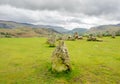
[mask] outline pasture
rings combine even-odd
[[[45,43],[47,39],[45,38],[0,38],[0,84],[120,84],[120,37],[116,37],[115,39],[108,37],[104,37],[102,42],[89,42],[84,39],[84,40],[69,41],[65,41],[65,43],[68,49],[70,57],[72,69],[72,71],[67,73],[52,73],[51,70],[51,57],[52,53],[55,48],[56,47],[49,47],[49,45]]]

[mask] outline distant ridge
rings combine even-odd
[[[43,30],[44,29],[52,31],[56,33],[71,34],[75,34],[73,33],[78,32],[80,36],[81,35],[82,35],[86,33],[86,34],[95,33],[102,33],[109,32],[110,33],[115,32],[119,33],[120,31],[120,24],[115,24],[117,25],[113,24],[115,25],[111,24],[107,25],[102,25],[89,28],[91,29],[81,28],[75,28],[72,30],[68,30],[63,27],[59,26],[45,25],[36,25],[28,23],[21,23],[12,21],[8,21],[0,20],[0,29],[13,29],[10,31],[21,28],[26,28],[24,29],[29,28],[34,29],[35,28]]]
[[[102,32],[100,33],[107,32],[111,32],[109,33],[120,31],[120,24],[116,24],[116,25],[111,24],[109,25],[102,25],[90,28],[88,31],[88,33],[95,33]]]
[[[68,31],[68,30],[62,27],[58,26],[44,25],[37,25],[26,23],[21,23],[12,21],[8,21],[0,20],[0,28],[4,28],[8,29],[17,28],[27,27],[32,28],[48,28],[46,29],[50,28],[48,29],[53,29],[58,32],[62,33]]]
[[[61,33],[51,28],[44,28],[34,25],[27,23],[21,23],[10,21],[4,21],[0,20],[0,37],[10,37],[8,38],[13,37],[38,37],[45,36],[43,37],[48,36],[52,34],[59,34]]]

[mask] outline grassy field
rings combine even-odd
[[[85,40],[70,41],[66,41],[65,43],[68,49],[70,55],[72,68],[72,71],[68,73],[51,73],[51,55],[54,49],[55,48],[48,47],[48,45],[44,42],[46,42],[46,38],[0,38],[0,84],[120,84],[120,36],[115,39],[113,39],[109,37],[105,37],[104,39],[103,37],[104,42],[88,42]]]

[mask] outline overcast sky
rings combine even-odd
[[[4,20],[15,21],[20,22],[37,24],[48,25],[60,26],[64,27],[68,29],[72,29],[77,27],[84,28],[89,28],[93,26],[108,24],[115,24],[120,23],[120,0],[0,0],[0,20]]]

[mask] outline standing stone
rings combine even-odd
[[[74,38],[77,39],[78,39],[79,35],[78,32],[75,32],[74,34]]]
[[[98,38],[102,38],[103,36],[101,32],[100,31],[97,35]]]
[[[115,36],[115,32],[112,32],[112,36],[111,34],[112,38],[115,38],[116,34]]]
[[[70,61],[67,48],[66,47],[64,44],[64,41],[59,41],[59,44],[54,51],[52,55],[52,71],[57,72],[70,71],[71,69],[70,65]]]
[[[48,43],[50,47],[55,47],[56,37],[57,36],[53,35],[49,37],[47,41],[47,43]]]

